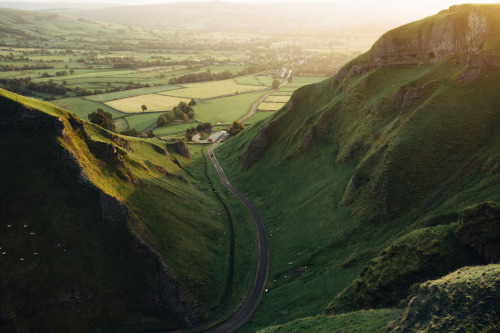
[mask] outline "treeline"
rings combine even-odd
[[[157,124],[159,127],[164,126],[172,122],[177,119],[178,120],[183,120],[187,122],[194,117],[194,111],[192,106],[196,105],[196,101],[193,99],[188,103],[181,101],[178,106],[174,107],[172,111],[167,112],[159,116],[157,120]]]
[[[173,61],[171,60],[167,61],[162,59],[158,59],[149,61],[141,61],[131,58],[107,57],[103,59],[108,63],[112,63],[113,68],[117,69],[130,68],[134,69],[150,67],[173,66],[191,66],[195,65],[204,66],[209,66],[213,64],[214,60],[212,59],[205,59],[201,61],[191,60]],[[90,60],[94,63],[94,58]]]
[[[15,93],[24,93],[27,91],[33,91],[55,95],[65,95],[69,92],[73,92],[78,96],[84,96],[129,90],[150,87],[149,84],[132,83],[131,81],[127,86],[112,87],[105,89],[100,89],[90,90],[77,87],[73,88],[58,84],[52,80],[41,82],[33,82],[29,76],[28,78],[22,78],[0,79],[0,88],[2,88]]]
[[[21,66],[16,66],[12,64],[8,65],[0,65],[0,71],[3,72],[21,70],[29,70],[48,69],[53,69],[54,67],[55,66],[47,65],[43,65],[39,64],[31,65],[25,64]]]
[[[170,85],[186,83],[199,82],[211,81],[229,79],[233,78],[234,74],[227,70],[226,71],[219,73],[214,74],[209,72],[191,73],[178,77],[169,79],[169,83]]]
[[[227,70],[223,72],[214,74],[210,72],[191,73],[177,77],[171,78],[168,83],[171,85],[187,83],[200,82],[212,81],[230,79],[236,76],[240,76],[253,74],[267,69],[267,67],[263,67],[251,66],[253,67],[248,67],[239,72],[235,75],[230,71]]]

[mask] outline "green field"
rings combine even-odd
[[[290,98],[287,96],[285,96],[275,95],[274,94],[270,96],[264,101],[267,102],[280,103],[284,103],[288,102]]]
[[[257,92],[210,100],[199,103],[194,107],[195,113],[195,119],[201,122],[210,122],[215,125],[216,123],[229,124],[239,119],[249,112],[251,105],[257,101],[261,97],[267,93],[267,91],[260,91],[262,92]]]
[[[261,104],[260,102],[258,109],[261,110],[272,111],[276,111],[282,108],[286,103],[268,102],[262,102]]]
[[[74,113],[79,117],[84,120],[88,120],[88,115],[93,112],[95,112],[98,108],[102,108],[104,111],[109,112],[115,117],[120,117],[124,115],[124,113],[118,111],[101,103],[87,100],[87,99],[80,97],[71,97],[69,98],[59,99],[51,102],[51,103],[60,107],[68,110]]]
[[[126,113],[143,113],[141,106],[146,105],[148,109],[144,112],[149,112],[166,111],[171,110],[181,102],[189,102],[189,99],[182,98],[155,94],[147,94],[149,95],[144,95],[116,100],[106,102],[105,104],[113,108]]]
[[[109,93],[96,95],[86,96],[85,98],[89,100],[101,102],[106,102],[119,99],[139,96],[144,95],[152,94],[165,91],[178,89],[182,88],[181,86],[171,85],[161,85],[163,86],[158,86],[143,88],[129,90]]]
[[[190,128],[195,127],[201,123],[196,121],[192,121],[194,122],[188,123],[173,124],[166,126],[157,128],[153,131],[155,135],[160,137],[165,136],[179,136],[184,137],[186,130]]]
[[[172,91],[168,91],[161,94],[172,96],[188,98],[202,99],[225,95],[252,91],[262,89],[262,88],[256,86],[248,85],[240,85],[231,79],[230,80],[214,81],[197,83],[185,84],[182,85],[186,88]]]
[[[239,77],[235,77],[234,80],[239,84],[244,85],[248,85],[265,86],[260,80],[253,76],[241,76]]]
[[[144,113],[139,114],[136,114],[127,116],[123,119],[126,119],[129,125],[129,128],[134,128],[140,131],[144,130],[156,122],[161,113]]]
[[[275,114],[275,112],[269,111],[259,111],[245,122],[245,124],[250,124],[258,122],[264,119],[266,119],[274,114]]]

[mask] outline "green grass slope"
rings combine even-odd
[[[500,282],[500,264],[475,267],[466,267],[436,280],[426,282],[419,285],[411,296],[403,313],[390,324],[387,331],[393,332],[498,332],[500,328],[500,322],[498,315],[500,309],[498,300],[500,296],[498,286]]]
[[[254,241],[249,240],[244,245],[249,254],[242,253],[240,243],[231,249],[231,240],[228,236],[232,221],[226,214],[217,214],[226,207],[222,200],[214,198],[207,173],[196,173],[204,164],[185,169],[193,163],[160,141],[120,137],[93,125],[84,123],[71,113],[46,103],[19,96],[2,90],[0,94],[1,106],[0,110],[2,187],[0,193],[1,220],[0,247],[0,266],[3,273],[0,279],[0,331],[5,332],[45,331],[76,332],[94,330],[107,327],[105,331],[167,330],[213,322],[239,304],[251,284],[252,274],[233,274],[235,262],[228,259],[230,251],[241,253],[239,261],[252,261]],[[242,229],[252,224],[241,218]]]
[[[447,255],[457,259],[456,265],[467,264],[457,258],[469,258],[473,264],[482,259],[472,254],[468,244],[461,243],[454,232],[456,224],[468,208],[486,202],[497,205],[500,200],[498,166],[500,162],[500,136],[496,128],[500,125],[498,84],[500,80],[499,37],[500,5],[466,5],[453,7],[434,16],[388,32],[366,53],[345,66],[336,76],[319,83],[295,91],[288,105],[268,120],[261,122],[225,143],[217,152],[235,185],[243,189],[261,210],[269,233],[271,260],[267,294],[253,319],[243,330],[249,332],[266,326],[281,324],[297,318],[320,315],[332,300],[343,291],[361,296],[373,287],[377,295],[357,299],[349,311],[388,305],[376,300],[388,298],[394,305],[409,294],[409,284],[439,277],[458,267],[453,264],[447,265]],[[421,260],[404,269],[391,280],[389,273],[416,259]],[[406,281],[404,276],[414,269],[419,272],[412,281]],[[356,277],[365,282],[364,290],[355,291]],[[397,244],[406,241],[409,246],[397,251]],[[430,244],[410,240],[429,237]],[[412,258],[414,250],[424,255]],[[397,254],[392,260],[385,260],[389,254]]]

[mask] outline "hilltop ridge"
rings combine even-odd
[[[387,32],[365,53],[344,66],[336,75],[317,84],[305,86],[295,92],[286,106],[273,116],[225,143],[219,150],[225,169],[238,187],[244,189],[261,210],[267,228],[274,231],[270,239],[271,263],[269,292],[249,331],[323,313],[331,316],[346,312],[395,306],[409,296],[411,285],[439,278],[461,267],[486,263],[474,241],[462,242],[463,238],[473,237],[470,228],[463,234],[458,233],[460,223],[470,210],[480,212],[483,205],[493,210],[500,204],[500,195],[496,185],[500,180],[500,136],[496,129],[500,125],[498,84],[500,77],[500,5],[460,5]],[[477,239],[487,239],[486,235],[496,228],[478,231]],[[300,308],[294,317],[287,309],[298,304]],[[486,213],[480,213],[472,220],[483,221]]]

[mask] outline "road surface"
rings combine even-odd
[[[242,305],[233,316],[221,324],[207,331],[207,333],[226,333],[233,332],[245,324],[253,314],[259,305],[264,291],[268,275],[269,263],[269,251],[267,235],[263,222],[258,210],[245,196],[229,183],[223,170],[213,152],[221,140],[219,140],[210,147],[209,152],[210,157],[214,165],[223,184],[236,196],[244,203],[251,215],[257,232],[258,250],[258,255],[257,268],[253,283],[249,293],[246,299]]]
[[[284,86],[288,83],[288,79],[290,76],[292,72],[290,69],[284,81],[277,89],[273,89],[262,97],[252,105],[249,112],[238,121],[242,123],[244,122],[253,116],[257,112],[258,106],[272,94]]]

